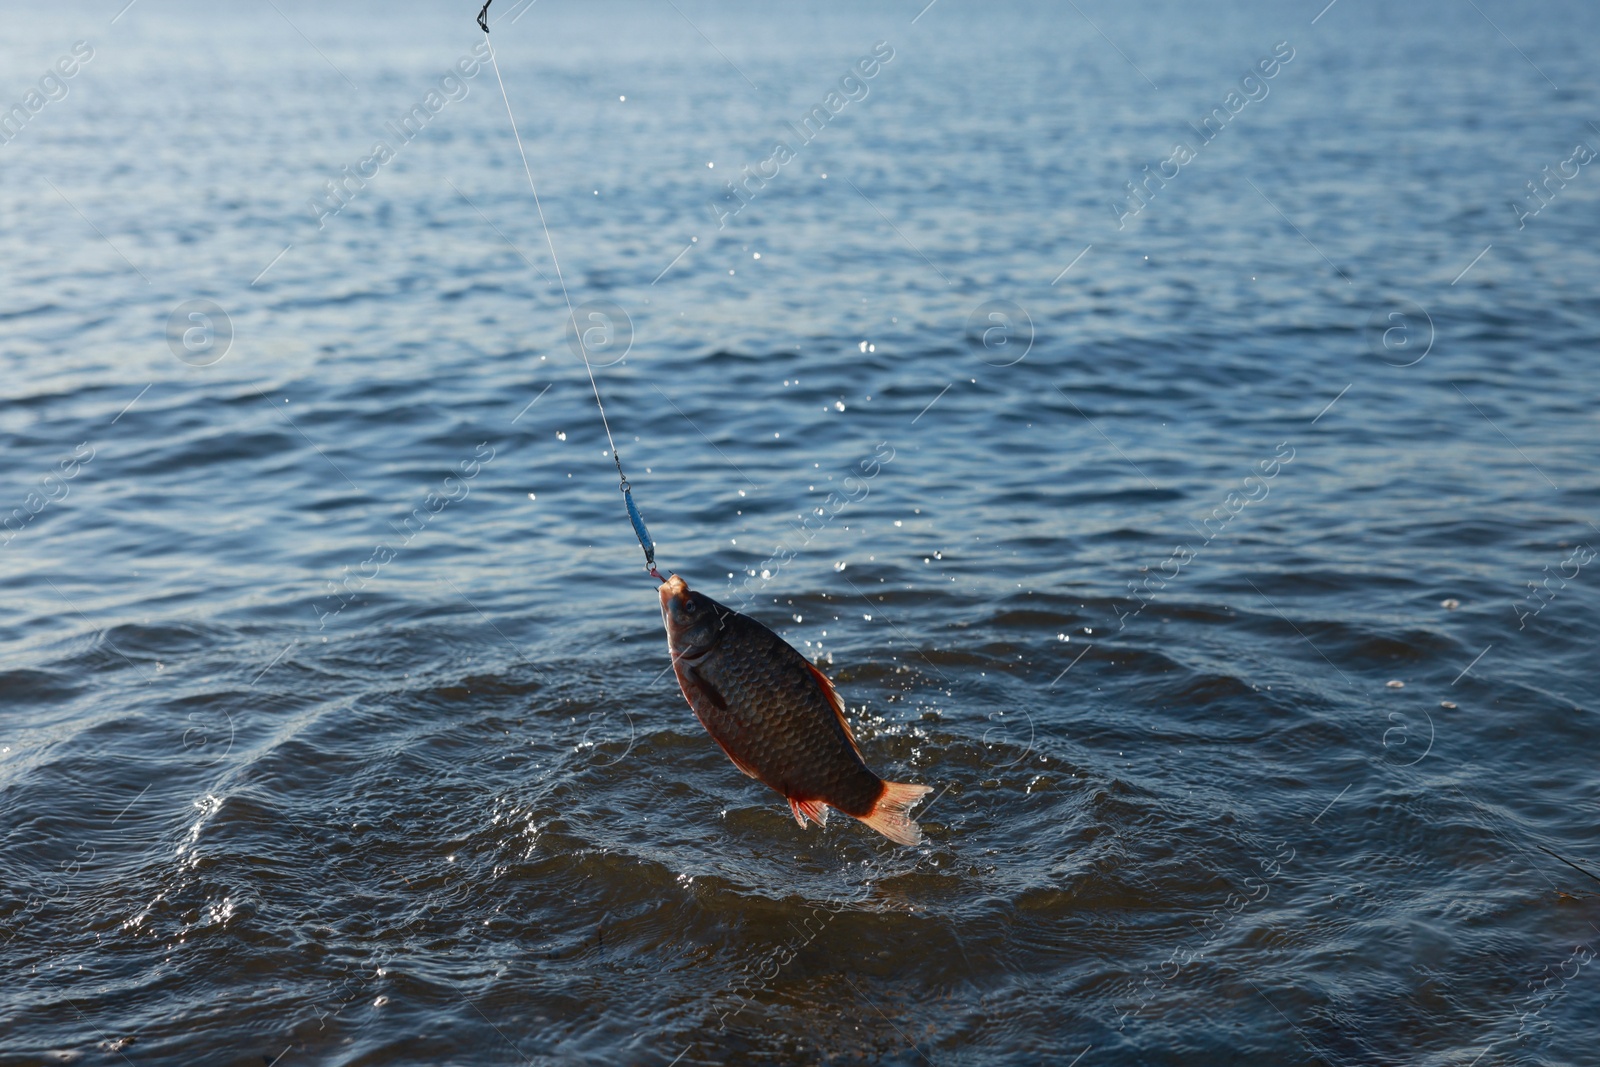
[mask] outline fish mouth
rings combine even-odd
[[[674,573],[659,587],[660,606],[664,626],[668,634],[669,643],[675,641],[678,627],[675,623],[675,618],[689,601],[690,591],[685,581]]]
[[[667,611],[674,601],[686,601],[690,591],[685,581],[679,576],[674,573],[659,587],[659,596],[663,611]]]
[[[697,598],[681,577],[673,573],[660,587],[661,613],[674,665],[696,663],[710,653],[720,641],[722,624],[710,611],[715,605],[702,596]]]

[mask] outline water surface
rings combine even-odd
[[[469,4],[199,6],[116,1],[67,11],[8,5],[0,93],[43,103],[0,149],[0,416],[4,618],[0,620],[1,1064],[587,1063],[1579,1064],[1593,1055],[1600,886],[1551,853],[1596,872],[1596,434],[1600,183],[1573,146],[1600,146],[1590,6],[1049,4],[754,7],[717,3],[494,6],[496,55],[548,224],[548,243]],[[629,475],[667,568],[774,627],[836,678],[869,762],[888,778],[932,784],[924,847],[900,850],[848,820],[801,832],[778,796],[738,774],[693,719],[669,673],[654,587],[643,573],[585,373],[566,338],[568,301],[613,316],[593,360]],[[80,40],[93,51],[69,79],[49,74]]]

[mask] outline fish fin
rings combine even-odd
[[[684,669],[689,676],[693,683],[702,694],[717,708],[724,711],[728,709],[727,701],[716,687],[691,666]]]
[[[737,756],[718,738],[713,734],[713,738],[735,766],[747,776],[758,780],[762,780],[757,771],[750,765]]]
[[[931,790],[930,786],[889,782],[885,781],[883,791],[868,814],[856,817],[868,826],[900,845],[914,845],[922,843],[922,834],[919,826],[906,812]]]
[[[826,699],[833,711],[847,739],[859,758],[861,753],[845,714],[843,703],[829,679],[815,666],[808,662],[805,664],[818,683]]]
[[[695,696],[702,696],[718,710],[728,711],[728,703],[712,684],[692,667],[686,667],[678,675],[678,680],[686,684],[682,694],[688,695],[688,689],[693,686]],[[762,776],[745,761],[733,754],[733,749],[724,744],[706,717],[694,704],[694,699],[690,696],[690,706],[710,737],[722,751],[746,777],[754,777],[755,781],[762,781]]]
[[[684,687],[685,695],[689,697],[689,687],[693,687],[696,695],[702,696],[717,709],[724,711],[728,710],[727,702],[720,692],[691,666],[679,669],[680,682]],[[762,780],[760,774],[749,764],[736,755],[720,737],[707,719],[695,705],[691,696],[690,705],[708,733],[738,769],[748,777]]]
[[[828,808],[825,802],[818,800],[798,800],[792,797],[787,800],[798,824],[805,827],[807,817],[819,825],[826,825]]]

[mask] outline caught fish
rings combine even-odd
[[[864,764],[845,717],[842,702],[827,677],[768,627],[687,587],[683,579],[673,574],[660,588],[661,607],[674,669],[684,694],[698,719],[740,771],[782,793],[801,827],[809,820],[825,825],[829,806],[857,819],[900,845],[917,845],[922,839],[920,828],[907,811],[931,789],[927,786],[883,781]]]

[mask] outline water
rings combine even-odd
[[[1578,1064],[1593,1055],[1599,886],[1550,852],[1596,872],[1596,478],[1597,176],[1579,161],[1516,211],[1509,204],[1599,136],[1588,5],[1301,5],[808,5],[793,11],[711,4],[495,6],[497,53],[573,303],[581,305],[625,463],[666,568],[771,624],[835,676],[874,769],[934,786],[922,849],[899,850],[848,819],[801,832],[776,795],[738,774],[693,720],[669,674],[653,585],[645,578],[493,72],[474,65],[473,5],[123,5],[6,9],[1,91],[19,102],[80,39],[94,50],[3,146],[4,551],[0,1063],[201,1063]],[[793,129],[834,91],[838,112],[808,144]],[[739,201],[720,198],[744,166],[778,173]]]

